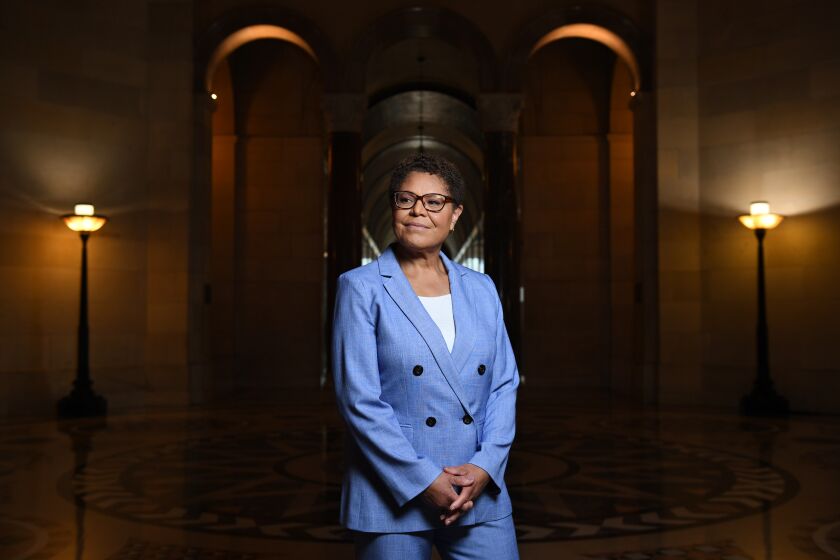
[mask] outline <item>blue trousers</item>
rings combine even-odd
[[[354,532],[355,548],[357,560],[430,560],[434,545],[444,560],[518,560],[519,557],[512,515],[501,519],[468,526],[444,526],[431,530],[406,533],[376,533]]]

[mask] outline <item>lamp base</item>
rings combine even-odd
[[[82,391],[74,390],[68,395],[57,402],[57,414],[59,418],[78,418],[104,416],[107,415],[107,402],[105,398],[96,394],[92,390]]]
[[[790,413],[788,400],[773,391],[760,393],[755,391],[745,396],[741,400],[740,406],[741,414],[748,416],[786,416]]]

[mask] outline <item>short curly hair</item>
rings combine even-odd
[[[463,177],[457,167],[450,161],[443,157],[422,152],[418,152],[403,159],[395,168],[391,176],[389,188],[389,196],[393,199],[394,193],[400,190],[406,178],[413,172],[427,173],[436,176],[442,180],[449,190],[448,194],[459,206],[463,201],[465,192],[465,185]]]

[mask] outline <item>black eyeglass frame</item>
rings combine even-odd
[[[439,193],[427,193],[421,196],[410,191],[394,191],[392,194],[392,202],[396,208],[408,210],[412,208],[416,205],[417,200],[419,199],[426,210],[430,212],[437,213],[441,212],[444,208],[447,202],[452,202],[457,204],[456,200],[450,196]],[[426,198],[431,196],[439,196],[444,198],[444,202],[440,209],[434,210],[429,208],[426,204]],[[405,193],[415,198],[410,207],[404,207],[397,204],[397,198],[401,193]]]

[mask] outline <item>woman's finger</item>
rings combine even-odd
[[[450,511],[460,510],[463,505],[472,498],[472,488],[468,486],[463,488],[457,499],[453,501],[449,508]]]
[[[449,479],[452,485],[464,487],[466,486],[470,486],[476,482],[474,478],[467,476],[454,476]]]
[[[446,525],[450,524],[456,520],[462,515],[468,511],[473,508],[473,501],[468,501],[460,509],[455,512],[450,513],[447,517],[447,514],[441,515],[441,519]]]
[[[461,515],[461,510],[454,512],[445,517],[444,522],[445,525],[449,525],[458,519]]]
[[[458,500],[459,494],[455,492],[454,488],[450,484],[445,492],[446,501],[450,504]]]

